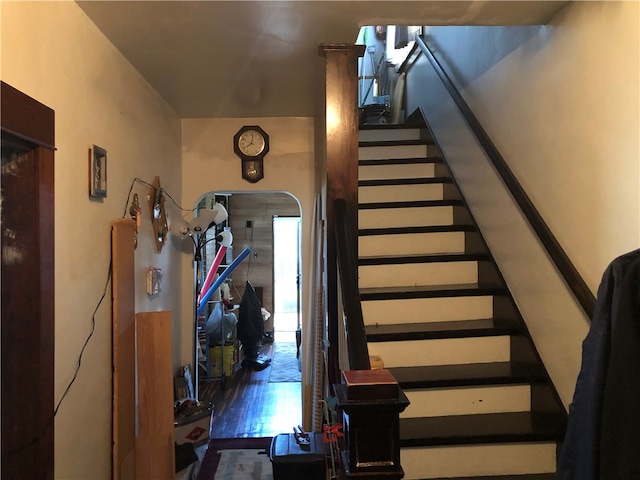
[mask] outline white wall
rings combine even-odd
[[[309,334],[312,330],[310,322],[312,305],[310,301],[310,290],[311,274],[309,270],[312,240],[311,236],[314,202],[315,169],[314,138],[314,118],[281,117],[273,118],[182,119],[182,179],[182,203],[185,208],[193,208],[200,197],[207,192],[219,192],[278,191],[290,193],[299,201],[302,218],[302,327]],[[269,134],[270,150],[264,161],[264,178],[254,185],[241,178],[241,162],[233,150],[233,136],[243,125],[259,125]],[[182,258],[183,269],[182,280],[182,324],[181,357],[183,362],[191,364],[193,325],[193,260],[192,247],[186,239],[185,253]],[[310,383],[309,363],[305,360],[303,372],[303,385]],[[236,256],[241,250],[237,248],[233,250]]]
[[[72,378],[81,348],[91,330],[92,315],[105,289],[109,267],[111,224],[128,210],[127,193],[136,176],[150,183],[157,174],[167,191],[179,200],[181,193],[180,144],[180,123],[175,114],[107,40],[74,2],[2,2],[1,79],[55,110],[55,134],[57,150],[55,154],[55,319],[55,401],[59,400]],[[55,477],[61,479],[111,479],[111,284],[95,317],[95,331],[85,351],[78,377],[61,405],[55,420]],[[133,191],[139,193],[143,216],[136,257],[136,311],[172,310],[178,317],[180,309],[180,255],[167,245],[159,255],[152,240],[145,186],[136,185]],[[108,196],[103,202],[88,199],[88,150],[93,143],[108,150]],[[163,291],[150,299],[145,293],[145,270],[151,266],[161,267],[164,273]]]
[[[463,95],[594,294],[607,264],[619,255],[634,249],[640,244],[639,63],[640,56],[639,7],[638,2],[574,2],[555,16],[549,25],[538,27],[438,27],[429,29],[429,41],[437,45],[437,55],[450,67]],[[510,215],[509,196],[496,190],[500,187],[489,164],[476,162],[453,135],[455,126],[451,107],[415,99],[420,89],[423,96],[438,89],[426,75],[407,85],[407,94],[414,95],[413,108],[422,102],[440,113],[431,119],[442,133],[438,140],[451,146],[447,155],[477,218],[525,317],[530,330],[566,405],[571,399],[581,359],[581,343],[589,326],[587,319],[580,315],[572,299],[557,290],[564,287],[531,236],[528,226]]]

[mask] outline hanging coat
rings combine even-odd
[[[260,347],[262,346],[262,338],[264,331],[263,319],[261,310],[262,306],[251,283],[247,281],[245,289],[239,307],[239,316],[237,326],[237,336],[242,345],[243,353],[246,358],[250,359],[254,359],[258,356]]]
[[[627,425],[627,420],[638,421],[637,408],[618,408],[617,403],[627,395],[628,386],[639,389],[638,378],[640,374],[640,336],[638,330],[640,319],[637,314],[640,249],[616,258],[605,270],[598,290],[596,303],[590,329],[583,343],[581,369],[577,379],[573,400],[569,407],[569,414],[567,430],[560,456],[556,476],[556,480],[627,480],[638,477],[638,464],[635,439],[621,447],[615,437],[624,429],[624,438],[639,437],[640,430],[636,427],[631,428],[631,422]],[[625,384],[632,377],[633,382]],[[630,476],[627,472],[637,472]]]

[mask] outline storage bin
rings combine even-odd
[[[279,434],[274,437],[271,444],[270,453],[270,459],[272,463],[274,480],[290,480],[294,479],[315,480],[326,480],[325,446],[323,442],[323,437],[321,433],[310,433],[310,447],[305,450],[297,443],[294,434]]]
[[[360,125],[385,124],[391,122],[391,110],[387,105],[371,104],[360,108]]]

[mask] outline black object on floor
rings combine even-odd
[[[305,444],[304,448],[298,443],[294,434],[279,434],[274,437],[271,444],[270,455],[270,459],[272,463],[274,480],[302,479],[311,480],[325,480],[326,476],[325,449],[322,433],[309,433],[309,445]]]
[[[271,364],[271,358],[262,354],[258,354],[255,358],[245,358],[240,365],[244,368],[249,368],[260,371],[264,369]]]

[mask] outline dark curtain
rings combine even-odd
[[[640,458],[637,445],[640,438],[640,410],[637,405],[640,389],[640,249],[614,259],[605,271],[599,288],[590,330],[583,343],[582,363],[569,413],[568,425],[556,475],[556,480],[628,480],[640,478]]]
[[[247,281],[245,290],[242,297],[239,308],[239,317],[237,325],[237,334],[238,338],[241,343],[244,355],[247,359],[257,359],[259,350],[262,345],[262,339],[264,331],[264,323],[261,310],[261,304],[255,291],[251,283]]]

